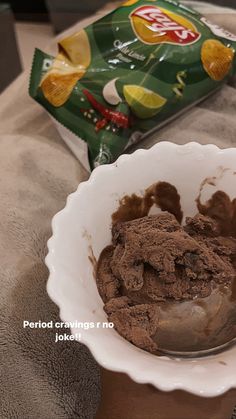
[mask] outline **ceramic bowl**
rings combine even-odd
[[[157,181],[166,181],[176,186],[180,195],[184,216],[193,216],[197,211],[195,199],[199,193],[200,185],[206,177],[211,178],[215,181],[205,186],[201,196],[203,201],[210,197],[214,191],[222,189],[233,199],[236,195],[236,149],[220,149],[213,145],[201,145],[197,143],[189,143],[185,145],[178,145],[168,142],[161,142],[147,150],[139,150],[130,155],[123,155],[115,163],[98,167],[92,173],[88,181],[81,183],[76,191],[68,197],[65,208],[54,217],[52,223],[53,234],[48,243],[48,254],[46,260],[50,273],[47,286],[48,294],[60,309],[60,316],[63,321],[102,324],[107,321],[102,302],[97,289],[94,274],[93,260],[98,259],[100,252],[111,240],[111,215],[117,208],[122,197],[130,193],[142,194],[148,186]],[[86,330],[75,326],[71,328],[71,333],[87,345],[94,357],[101,366],[114,371],[126,373],[137,383],[149,383],[163,391],[181,389],[202,396],[217,396],[236,386],[236,346],[232,347],[224,352],[206,357],[193,359],[179,359],[153,355],[138,348],[121,337],[113,328],[91,327]]]

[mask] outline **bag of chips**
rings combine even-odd
[[[217,89],[231,76],[236,73],[236,36],[213,24],[196,12],[171,0],[129,0],[111,13],[82,30],[58,42],[58,54],[55,58],[37,50],[35,51],[30,82],[30,95],[48,111],[54,119],[63,138],[85,167],[93,168],[98,165],[112,162],[133,142],[138,141],[141,137],[174,117],[181,111],[206,97]]]

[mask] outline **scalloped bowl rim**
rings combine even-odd
[[[236,148],[229,148],[221,149],[213,144],[208,144],[204,145],[194,142],[190,142],[184,145],[180,145],[167,141],[162,141],[147,149],[140,149],[131,154],[123,154],[112,164],[100,166],[94,169],[87,181],[81,182],[76,190],[67,197],[66,203],[65,207],[56,214],[52,220],[52,235],[47,243],[48,253],[45,259],[45,263],[49,270],[49,275],[47,285],[47,291],[50,298],[59,308],[60,318],[64,321],[70,321],[62,300],[57,294],[56,283],[57,285],[56,274],[57,268],[55,264],[55,253],[54,244],[57,239],[58,230],[60,226],[61,217],[70,212],[70,207],[73,203],[75,196],[79,196],[83,194],[85,189],[93,185],[98,176],[106,176],[109,171],[113,170],[123,164],[133,160],[140,155],[144,155],[147,157],[155,151],[163,147],[167,147],[178,149],[183,151],[211,151],[214,153],[230,153],[235,155],[235,164],[236,162]],[[149,377],[144,371],[141,375],[139,371],[135,370],[126,363],[123,365],[116,365],[115,359],[105,359],[102,351],[96,348],[96,339],[85,333],[80,342],[84,344],[88,347],[96,361],[105,368],[113,371],[125,373],[137,383],[147,383],[151,384],[160,390],[166,392],[176,390],[183,390],[202,397],[213,397],[221,395],[232,388],[236,388],[236,374],[234,379],[223,385],[219,384],[214,386],[214,389],[202,389],[194,387],[187,381],[173,381],[162,376],[156,377]],[[194,363],[200,360],[193,359],[191,361],[186,360],[184,361]],[[214,354],[204,359],[205,360],[214,358]],[[161,357],[163,361],[169,359],[168,357]],[[235,356],[235,364],[236,362],[236,347],[234,348]],[[178,362],[184,362],[179,359],[174,359]],[[73,334],[73,327],[70,332]],[[145,351],[139,350],[145,354]]]

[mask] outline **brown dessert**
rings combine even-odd
[[[163,310],[170,306],[190,301],[196,301],[199,309],[202,300],[210,296],[216,289],[231,290],[235,275],[236,239],[230,235],[230,231],[234,230],[234,207],[227,195],[222,192],[217,192],[206,205],[202,205],[198,199],[198,209],[206,215],[199,213],[191,218],[187,216],[185,226],[181,227],[182,214],[179,196],[175,187],[164,182],[160,182],[147,189],[146,193],[143,198],[133,195],[122,200],[120,207],[113,216],[112,239],[112,244],[103,250],[98,261],[97,272],[97,283],[100,294],[105,304],[104,309],[108,316],[109,321],[114,323],[116,330],[125,338],[137,346],[150,352],[155,353],[158,349],[158,330],[163,320]],[[169,210],[156,215],[147,215],[153,203],[157,205],[162,209]],[[221,211],[222,204],[227,210],[227,216],[223,224],[222,220]],[[215,322],[218,328],[219,320],[216,315]],[[210,333],[206,326],[205,331],[206,335]]]

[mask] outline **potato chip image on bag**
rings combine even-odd
[[[77,82],[81,78],[81,73],[77,73],[61,74],[56,72],[52,72],[47,75],[41,83],[41,88],[44,95],[48,102],[55,107],[59,107],[63,105],[68,99],[71,93]]]
[[[80,78],[85,74],[86,70],[90,63],[91,59],[90,45],[87,34],[83,29],[81,31],[63,40],[59,44],[59,54],[55,59],[49,71],[41,82],[41,87],[45,97],[53,106],[58,107],[62,106],[68,99],[73,89]]]
[[[74,34],[64,39],[59,42],[59,49],[64,56],[68,57],[71,63],[76,66],[77,65],[86,69],[90,65],[91,59],[91,52],[89,39],[87,34],[84,29]]]
[[[58,53],[55,58],[39,50],[35,51],[31,73],[29,94],[50,113],[63,139],[88,171],[101,164],[111,163],[133,143],[138,142],[141,138],[179,115],[220,88],[231,77],[236,74],[236,36],[212,23],[195,11],[172,0],[128,0],[118,8],[82,30],[74,33],[58,42]]]
[[[233,61],[235,53],[232,47],[226,47],[223,43],[215,39],[211,39],[204,42],[202,46],[201,53],[201,58],[203,66],[205,70],[211,78],[216,81],[220,81],[224,79],[228,74],[232,66]]]

